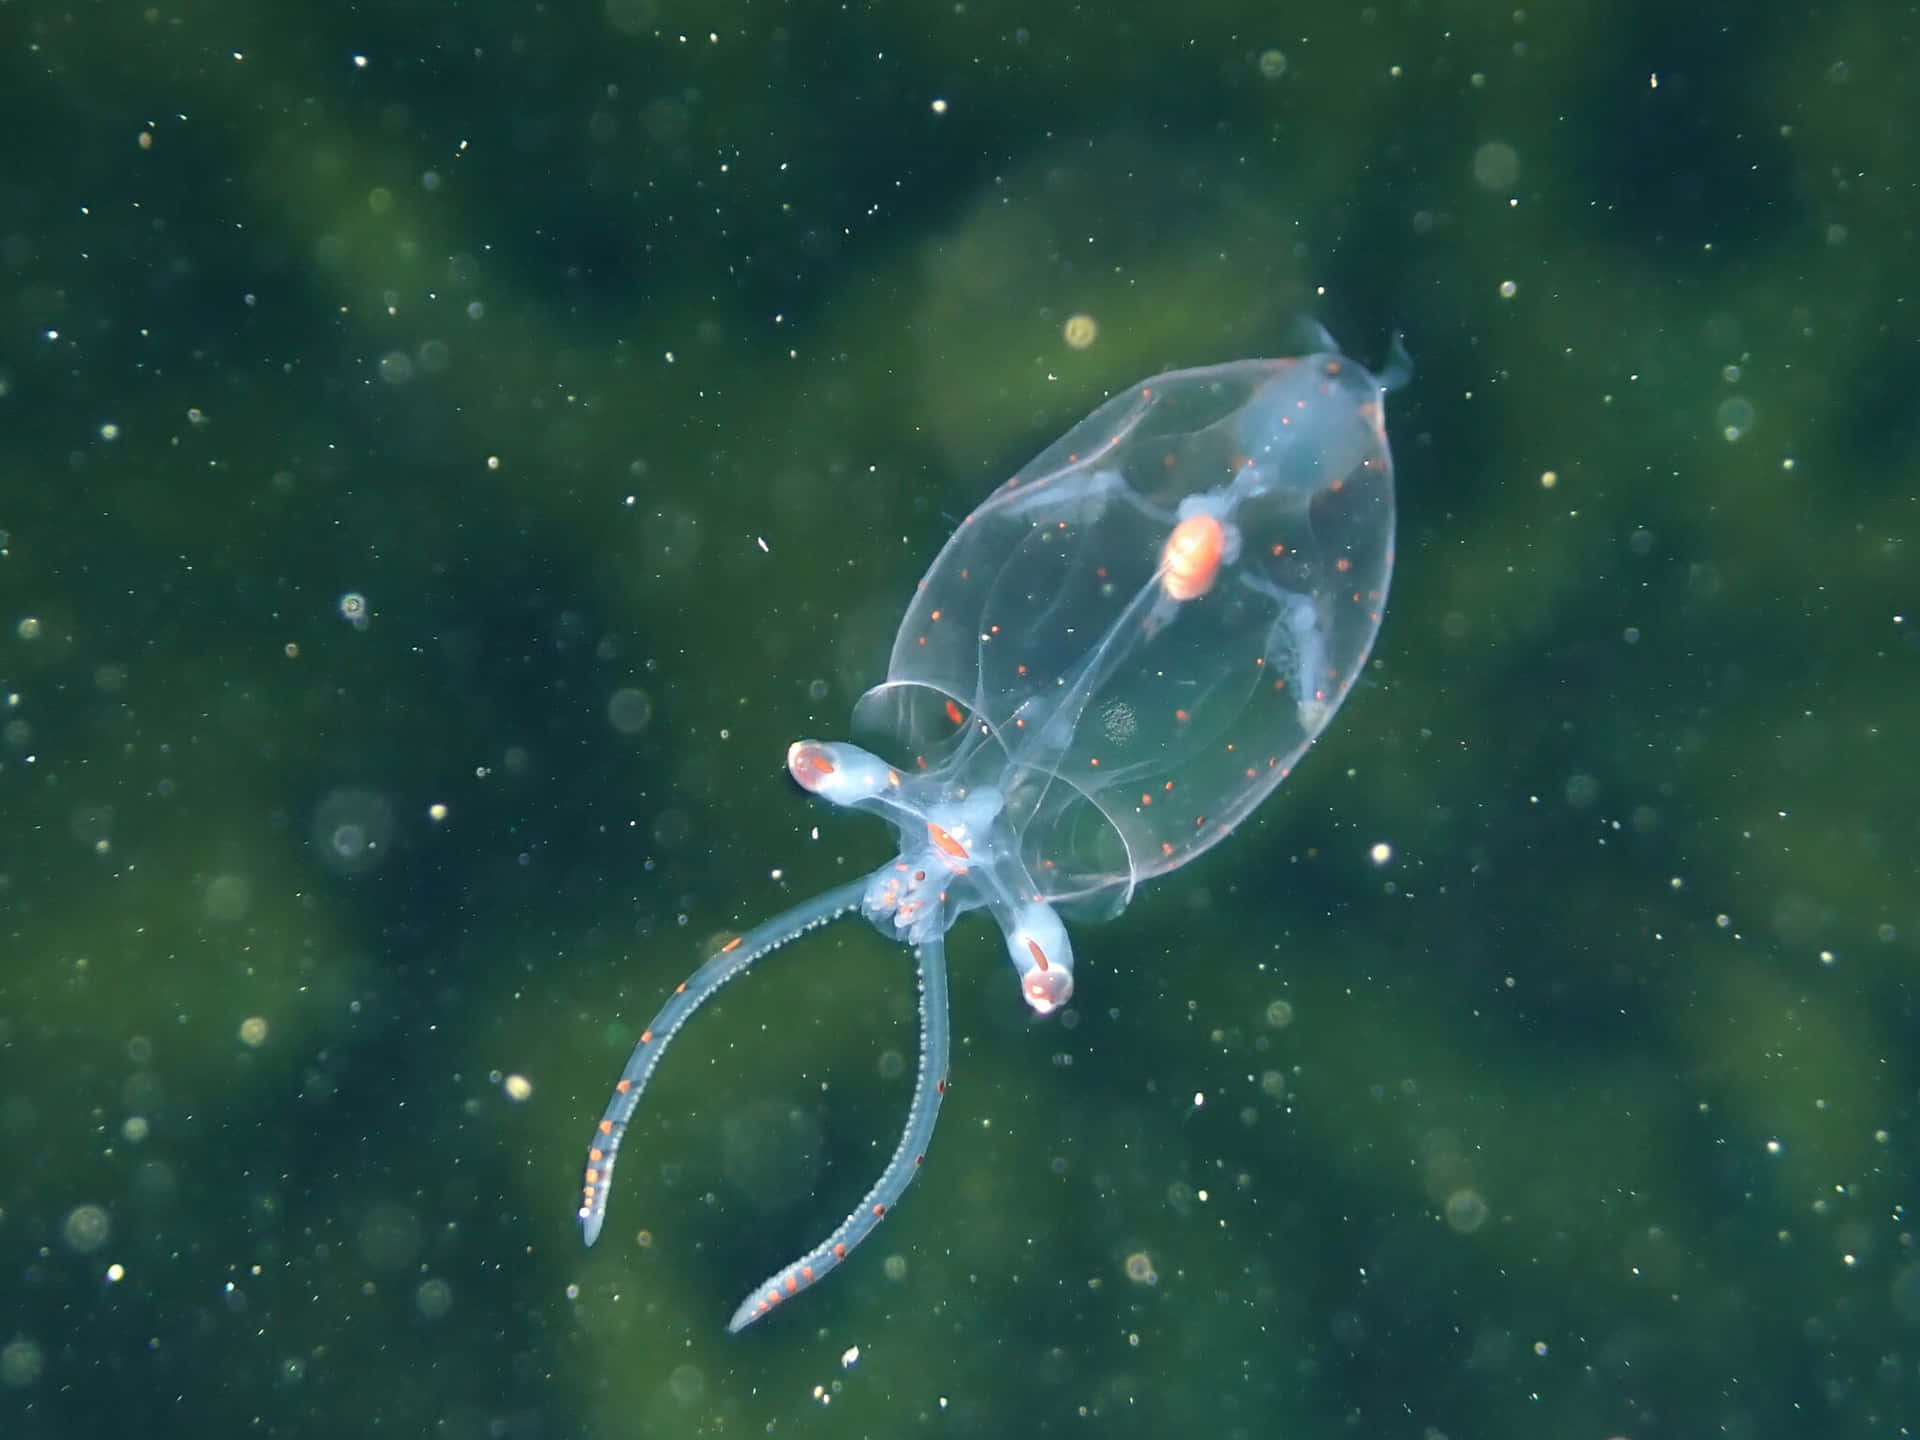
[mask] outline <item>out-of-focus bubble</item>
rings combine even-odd
[[[26,1338],[17,1338],[0,1347],[0,1386],[17,1389],[29,1386],[37,1382],[44,1368],[44,1351],[37,1342]]]
[[[415,1306],[422,1319],[437,1320],[443,1318],[451,1311],[453,1304],[453,1291],[449,1282],[435,1276],[424,1281],[417,1287],[415,1294]]]
[[[391,803],[380,792],[360,787],[349,787],[330,792],[317,807],[311,829],[311,842],[321,863],[336,873],[353,876],[369,873],[385,862],[393,830],[394,812]]]
[[[357,1250],[362,1260],[373,1269],[394,1271],[410,1267],[418,1257],[423,1241],[423,1227],[417,1214],[410,1208],[391,1202],[381,1202],[371,1207],[361,1222],[356,1235]]]
[[[629,36],[641,36],[652,28],[656,20],[658,7],[657,0],[605,0],[604,11],[609,25],[619,33]]]
[[[1497,192],[1506,192],[1517,182],[1519,160],[1516,149],[1504,142],[1494,141],[1481,145],[1472,156],[1472,172],[1475,182],[1484,189]]]
[[[728,1116],[720,1127],[725,1171],[729,1179],[762,1214],[780,1210],[811,1190],[823,1164],[823,1137],[817,1120],[800,1107],[767,1100],[752,1103]]]
[[[111,1221],[104,1207],[94,1204],[83,1204],[70,1211],[65,1218],[62,1229],[63,1237],[70,1248],[79,1253],[89,1253],[98,1249],[109,1240],[111,1232]]]
[[[676,810],[667,810],[656,817],[651,833],[655,844],[664,850],[675,850],[685,845],[691,835],[691,822],[683,812]]]
[[[175,1198],[179,1185],[178,1175],[173,1166],[163,1160],[149,1158],[134,1170],[129,1190],[135,1200],[148,1205],[168,1203]]]
[[[668,1389],[682,1406],[691,1406],[698,1403],[706,1393],[707,1383],[705,1372],[693,1364],[683,1364],[676,1367],[668,1376]]]
[[[1743,396],[1736,395],[1722,401],[1716,410],[1716,423],[1724,439],[1730,442],[1738,441],[1752,431],[1757,413],[1752,403]]]
[[[144,1112],[153,1110],[165,1101],[165,1088],[163,1082],[150,1070],[142,1069],[129,1074],[121,1087],[122,1104],[129,1112]],[[135,1063],[145,1065],[151,1059],[149,1042],[148,1053],[144,1058],[137,1059]],[[129,1052],[139,1047],[129,1044]]]
[[[100,805],[81,805],[69,815],[69,829],[74,838],[83,845],[103,854],[110,845],[113,816],[111,807]]]
[[[224,874],[215,877],[208,883],[203,897],[205,912],[210,919],[229,922],[243,919],[250,907],[250,884],[244,875]]]
[[[616,731],[625,735],[640,735],[647,729],[653,714],[652,702],[646,691],[638,687],[628,686],[615,691],[610,698],[607,709],[609,722]]]
[[[22,1096],[14,1096],[0,1102],[0,1136],[10,1140],[24,1140],[36,1129],[39,1118],[39,1111],[32,1101]]]
[[[1476,1189],[1462,1188],[1449,1195],[1445,1203],[1445,1214],[1448,1225],[1459,1233],[1470,1234],[1482,1227],[1490,1214],[1485,1201]]]
[[[1894,1310],[1906,1323],[1920,1326],[1920,1261],[1911,1261],[1900,1267],[1894,1274],[1891,1284],[1891,1301]]]
[[[703,537],[698,515],[675,507],[667,506],[650,511],[641,519],[642,541],[642,564],[649,577],[658,580],[673,580],[690,572],[702,548]]]

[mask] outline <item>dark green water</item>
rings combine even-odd
[[[1509,1437],[1906,1435],[1920,1413],[1917,665],[1916,16],[1910,6],[1404,6],[605,3],[0,7],[0,1099],[0,1436],[1108,1435]],[[1080,990],[1068,1016],[1032,1023],[984,921],[954,932],[954,1090],[920,1184],[841,1274],[738,1339],[722,1329],[743,1291],[836,1223],[891,1148],[913,1075],[908,959],[856,921],[786,951],[703,1013],[669,1058],[629,1137],[606,1238],[586,1253],[573,1218],[582,1148],[638,1028],[716,940],[887,857],[884,827],[806,800],[781,770],[788,740],[839,735],[921,573],[961,515],[1109,392],[1160,369],[1275,352],[1304,315],[1372,364],[1401,329],[1418,371],[1388,407],[1400,492],[1398,571],[1370,682],[1243,833],[1076,937]]]

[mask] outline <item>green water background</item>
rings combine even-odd
[[[1914,1255],[1916,834],[1916,15],[1907,6],[710,4],[11,5],[0,18],[0,1435],[328,1435],[1836,1436],[1908,1434],[1920,1409],[1920,1258]],[[912,981],[904,954],[856,924],[799,945],[701,1014],[648,1094],[597,1250],[573,1223],[582,1146],[639,1026],[716,940],[886,857],[883,827],[809,803],[781,773],[789,739],[839,734],[917,578],[961,514],[1114,388],[1161,369],[1280,350],[1304,314],[1369,364],[1404,330],[1418,373],[1388,406],[1401,495],[1398,571],[1370,682],[1244,833],[1077,937],[1081,989],[1063,1022],[1031,1023],[989,928],[953,935],[955,1086],[921,1183],[841,1275],[739,1339],[722,1328],[741,1293],[836,1222],[891,1148],[912,1080]]]

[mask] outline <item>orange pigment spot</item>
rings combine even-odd
[[[929,822],[928,827],[929,838],[936,847],[952,858],[964,860],[969,858],[969,853],[964,846],[942,827]]]

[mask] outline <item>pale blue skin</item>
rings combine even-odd
[[[877,1226],[919,1171],[946,1087],[950,1049],[944,935],[968,911],[986,909],[1000,926],[1025,999],[1037,1016],[1056,1012],[1073,994],[1073,952],[1056,904],[1110,917],[1126,906],[1136,882],[1178,867],[1219,841],[1283,779],[1347,696],[1377,634],[1391,572],[1394,504],[1382,398],[1410,372],[1399,343],[1381,379],[1339,354],[1322,331],[1315,354],[1168,373],[1127,389],[1072,429],[962,521],[921,584],[897,635],[887,681],[863,697],[855,717],[895,736],[916,764],[898,768],[852,743],[800,741],[789,748],[788,770],[802,787],[836,804],[878,813],[897,829],[900,856],[870,876],[829,891],[751,930],[689,977],[642,1034],[591,1142],[579,1217],[588,1246],[600,1235],[617,1151],[645,1085],[673,1036],[703,1002],[765,955],[857,908],[882,932],[911,946],[920,978],[921,1047],[914,1094],[900,1142],[870,1192],[825,1240],[759,1285],[735,1310],[728,1328],[736,1333],[838,1266]]]

